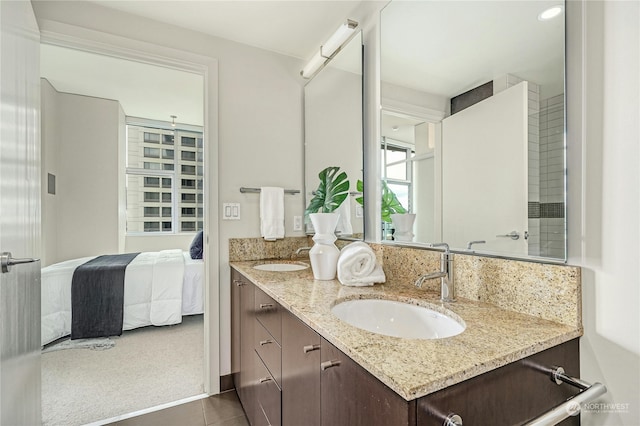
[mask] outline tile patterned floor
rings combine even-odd
[[[221,394],[143,415],[112,423],[111,426],[249,426],[236,392],[232,390]]]

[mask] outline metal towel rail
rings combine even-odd
[[[606,393],[607,389],[604,385],[598,382],[591,384],[576,378],[571,377],[567,375],[562,367],[555,367],[551,372],[551,379],[558,385],[566,383],[581,390],[580,392],[566,401],[525,424],[525,426],[547,426],[554,425],[571,416],[579,413],[582,404],[589,402]]]
[[[260,193],[262,189],[258,188],[240,187],[240,192],[243,193]],[[287,194],[298,194],[302,191],[298,190],[290,189],[286,189],[283,191]]]

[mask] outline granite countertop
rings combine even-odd
[[[582,329],[499,308],[494,305],[459,298],[455,303],[442,303],[435,292],[418,289],[411,285],[403,286],[380,284],[368,287],[350,287],[341,285],[338,280],[328,281],[314,280],[311,268],[293,272],[269,272],[256,270],[252,267],[268,261],[230,262],[234,268],[343,352],[405,399],[410,401],[578,337],[582,335]],[[457,336],[434,340],[405,339],[372,333],[352,326],[340,320],[331,313],[331,307],[345,299],[381,298],[402,301],[425,306],[435,310],[452,312],[464,321],[467,330]]]

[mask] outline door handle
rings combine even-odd
[[[517,240],[520,238],[520,234],[516,231],[515,231],[510,232],[510,233],[502,235],[496,235],[496,237],[508,237],[512,239],[513,240]]]
[[[11,266],[28,263],[31,263],[39,261],[39,259],[33,258],[24,258],[20,259],[16,258],[12,258],[12,254],[9,252],[4,252],[0,255],[0,259],[1,269],[2,273],[6,273],[10,271]]]

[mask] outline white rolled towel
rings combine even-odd
[[[375,254],[371,248],[364,242],[354,242],[342,248],[337,264],[337,271],[338,279],[343,285],[356,286],[370,286],[376,283],[384,283],[386,278],[381,266],[377,263]]]

